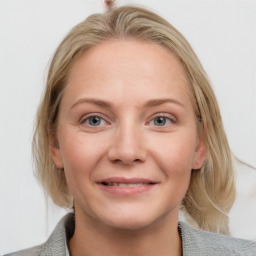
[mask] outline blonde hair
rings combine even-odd
[[[37,119],[33,142],[33,152],[36,168],[36,174],[45,191],[58,206],[72,208],[73,199],[68,188],[64,171],[55,167],[50,154],[50,144],[55,135],[57,124],[58,111],[65,87],[71,68],[78,58],[88,49],[109,39],[126,39],[130,38],[154,42],[170,50],[182,63],[187,76],[187,81],[191,99],[194,105],[196,115],[203,125],[207,150],[205,162],[200,170],[192,170],[190,185],[182,204],[181,208],[201,229],[228,234],[228,219],[227,215],[233,203],[235,196],[233,162],[231,153],[224,130],[221,117],[216,99],[206,74],[192,48],[183,36],[171,25],[165,20],[156,14],[141,7],[123,6],[106,12],[102,14],[95,14],[90,16],[84,21],[73,28],[60,44],[55,53],[49,69],[45,93],[37,114]]]

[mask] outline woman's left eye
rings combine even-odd
[[[95,127],[99,126],[104,125],[107,123],[102,117],[95,115],[94,116],[90,116],[83,120],[82,123],[84,123],[89,126],[93,126]]]
[[[159,127],[169,125],[175,122],[169,117],[163,116],[157,116],[151,120],[148,124],[150,125],[159,126],[161,126]]]

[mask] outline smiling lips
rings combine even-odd
[[[159,182],[153,181],[148,179],[136,178],[126,179],[128,178],[115,177],[111,177],[113,178],[108,178],[101,181],[97,183],[102,190],[111,194],[120,195],[124,195],[122,196],[129,195],[133,195],[148,191],[149,190],[156,186],[155,185],[159,184]]]

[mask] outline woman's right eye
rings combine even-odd
[[[104,125],[106,125],[107,124],[106,119],[105,121],[102,117],[95,115],[91,115],[93,116],[90,116],[86,118],[83,119],[81,123],[84,124],[88,125],[86,126],[98,127]]]

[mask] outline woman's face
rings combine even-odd
[[[59,110],[57,134],[58,146],[53,143],[51,153],[56,166],[64,169],[69,188],[74,198],[76,210],[82,212],[85,217],[99,223],[114,227],[132,229],[144,227],[165,219],[177,221],[179,205],[185,195],[189,185],[191,169],[197,169],[201,167],[205,152],[205,146],[197,132],[195,115],[186,85],[186,78],[182,65],[168,50],[158,44],[142,42],[135,40],[115,40],[105,42],[85,52],[73,67]]]

